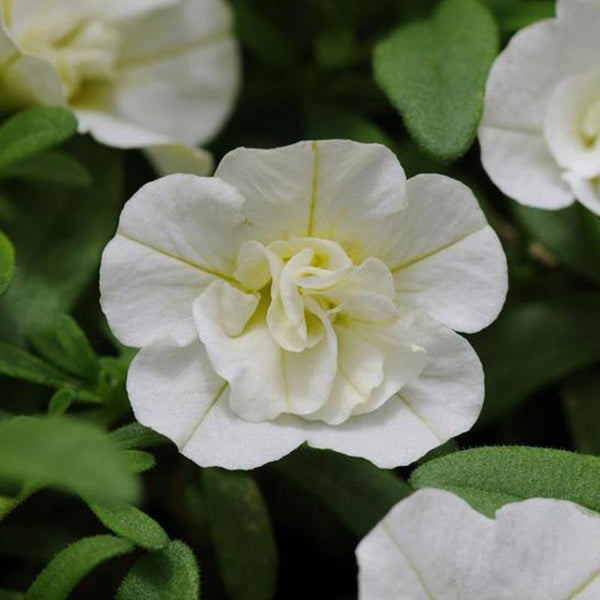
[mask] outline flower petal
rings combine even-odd
[[[226,4],[221,0],[183,0],[175,4],[122,23],[121,32],[125,43],[118,66],[120,75],[104,108],[107,112],[141,127],[193,146],[208,141],[222,126],[231,109],[237,92],[239,79],[239,60],[237,46],[231,33],[230,13]]]
[[[419,175],[407,181],[408,206],[396,220],[395,237],[399,242],[383,257],[393,272],[399,306],[422,308],[440,322],[458,331],[474,332],[485,327],[497,317],[503,305],[508,285],[506,259],[499,240],[488,224],[471,191],[464,185],[447,177],[436,175]]]
[[[2,92],[0,96],[0,107],[4,109],[12,109],[34,104],[57,105],[63,105],[65,100],[61,82],[56,71],[50,62],[41,57],[21,52],[14,42],[4,23],[0,19],[0,88]]]
[[[175,173],[183,173],[192,174],[200,176],[206,176],[210,174],[214,167],[212,154],[205,150],[186,146],[178,144],[167,144],[165,145],[153,146],[145,149],[145,153],[159,175],[163,176]]]
[[[594,599],[600,590],[599,568],[600,562],[600,548],[596,542],[600,531],[600,516],[569,502],[537,498],[506,505],[498,511],[494,520],[485,517],[469,507],[466,502],[446,491],[425,488],[397,504],[361,542],[357,549],[359,568],[359,591],[361,600],[390,600],[405,597],[414,600],[436,598],[460,598],[464,600],[513,600],[517,598],[531,600]]]
[[[335,336],[327,319],[322,319],[325,334],[320,342],[302,352],[289,352],[281,348],[274,340],[265,322],[266,307],[264,301],[249,322],[241,335],[233,338],[226,334],[221,323],[220,298],[223,286],[229,286],[224,282],[216,282],[208,287],[194,303],[194,317],[200,340],[205,344],[209,358],[216,372],[230,383],[231,391],[230,404],[233,411],[243,419],[254,422],[274,418],[287,410],[296,414],[309,414],[320,408],[328,397],[336,371],[337,349]],[[229,293],[236,291],[230,285]],[[240,296],[245,295],[238,290]]]
[[[334,427],[316,423],[307,425],[307,438],[309,445],[319,448],[327,448],[351,455],[364,457],[380,467],[389,468],[409,464],[449,439],[469,429],[475,422],[482,406],[484,393],[482,368],[477,356],[467,341],[452,331],[423,317],[416,320],[411,331],[414,343],[427,351],[430,361],[415,381],[405,386],[380,408],[370,413],[352,417],[347,421]]]
[[[395,156],[386,147],[376,144],[361,144],[345,140],[328,140],[324,141],[302,142],[274,150],[236,149],[225,156],[214,174],[237,188],[247,201],[244,210],[252,224],[253,237],[264,243],[295,237],[315,237],[335,240],[340,243],[356,262],[375,254],[388,242],[390,230],[389,217],[405,206],[404,192],[405,182],[404,173]]]
[[[600,215],[600,184],[598,178],[591,180],[585,179],[574,173],[566,172],[563,177],[570,186],[578,201],[591,211]]]
[[[294,419],[280,419],[276,422],[250,423],[241,419],[229,409],[229,387],[214,372],[208,360],[203,346],[197,343],[184,347],[170,347],[160,342],[143,348],[132,362],[128,378],[128,393],[137,419],[143,424],[152,428],[173,440],[183,454],[201,466],[216,466],[232,469],[249,469],[257,467],[286,455],[303,442],[303,432],[294,426]]]
[[[237,249],[245,238],[244,220],[239,210],[242,201],[237,192],[221,181],[189,175],[172,175],[146,185],[125,205],[116,236],[106,249],[103,256],[100,277],[102,307],[116,336],[125,344],[138,347],[160,339],[173,338],[177,344],[186,344],[197,338],[192,315],[192,303],[208,284],[218,279],[226,279],[234,271]]]
[[[103,5],[102,8],[103,13],[109,20],[118,21],[134,18],[158,9],[176,5],[183,0],[102,0]]]

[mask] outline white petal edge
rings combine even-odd
[[[186,344],[198,338],[193,322],[192,303],[208,284],[218,279],[227,279],[234,269],[238,246],[245,240],[244,218],[239,211],[242,200],[234,189],[218,180],[187,175],[172,175],[144,185],[126,204],[122,212],[117,234],[104,251],[100,272],[101,305],[111,328],[120,341],[129,346],[140,347],[160,339],[174,338],[178,344]]]
[[[397,305],[424,310],[436,320],[457,331],[474,332],[485,327],[495,320],[503,306],[508,288],[506,259],[498,237],[488,224],[471,190],[460,182],[441,175],[419,175],[407,181],[408,206],[395,218],[394,239],[398,240],[383,258],[393,272]]]
[[[202,467],[217,466],[229,469],[252,469],[278,459],[292,451],[304,441],[303,431],[294,425],[295,420],[283,418],[273,422],[253,423],[242,420],[229,409],[229,389],[225,382],[214,373],[203,346],[199,343],[179,347],[165,343],[156,343],[142,349],[133,361],[128,375],[127,388],[136,419],[141,423],[168,437],[176,443],[182,453]]]
[[[200,176],[206,176],[210,175],[214,168],[214,163],[212,154],[205,150],[177,144],[167,144],[146,148],[145,153],[152,165],[160,176],[165,176],[170,174],[179,173],[192,174]]]
[[[382,468],[391,468],[410,464],[447,440],[470,429],[476,421],[482,406],[484,395],[483,371],[478,357],[468,342],[456,333],[432,321],[423,315],[415,315],[411,333],[415,344],[427,349],[429,362],[415,381],[405,386],[380,408],[370,413],[353,417],[344,423],[334,427],[319,423],[306,423],[307,443],[314,448],[331,449],[346,454],[365,458]]]
[[[449,492],[433,489],[423,489],[397,504],[361,542],[356,550],[359,567],[359,600],[429,600],[434,597],[452,600],[512,600],[519,598],[530,600],[591,600],[597,597],[599,582],[600,548],[596,542],[600,531],[600,516],[567,501],[537,498],[506,505],[496,512],[495,519],[489,519],[472,509],[466,502]]]
[[[334,240],[341,244],[357,264],[369,256],[377,255],[389,242],[391,231],[389,218],[407,204],[404,197],[405,179],[404,173],[394,154],[380,144],[361,144],[347,140],[301,141],[286,147],[269,150],[239,148],[227,154],[218,166],[215,175],[237,188],[246,199],[245,211],[251,223],[254,238],[263,243],[294,237],[317,237]]]

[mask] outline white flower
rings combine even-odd
[[[495,519],[490,519],[472,509],[466,502],[450,493],[434,489],[426,489],[417,492],[396,505],[372,531],[362,540],[357,549],[360,600],[540,600],[597,600],[600,596],[600,515],[566,501],[537,498],[506,505],[496,512]]]
[[[596,0],[558,0],[556,19],[542,21],[524,29],[515,36],[494,64],[487,84],[484,114],[479,134],[484,167],[495,184],[507,195],[524,204],[541,208],[558,209],[568,206],[576,199],[594,212],[600,214],[600,43],[600,3]]]
[[[161,147],[166,153],[153,154],[160,166],[178,159],[173,145],[180,143],[192,146],[206,142],[220,129],[231,108],[239,80],[238,50],[231,34],[230,12],[222,0],[4,0],[0,5],[0,108],[13,109],[33,104],[66,105],[76,112],[81,132],[89,132],[103,144],[124,148]]]
[[[302,443],[365,457],[384,467],[410,463],[437,445],[473,426],[483,399],[483,376],[479,360],[468,343],[451,329],[470,332],[482,328],[498,316],[507,288],[505,256],[469,188],[447,177],[423,174],[408,181],[394,155],[382,145],[336,141],[302,142],[274,150],[235,149],[222,160],[213,179],[175,174],[144,186],[124,207],[117,234],[105,250],[101,270],[102,307],[115,334],[124,344],[142,348],[129,369],[128,392],[137,419],[174,440],[183,453],[199,464],[249,469],[285,455]]]

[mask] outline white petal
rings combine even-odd
[[[600,28],[600,7],[596,0],[559,0],[557,7],[560,56],[563,66],[563,72],[571,74],[596,68],[598,64],[597,58],[600,53],[600,40],[597,33]]]
[[[335,427],[313,423],[307,430],[308,444],[314,447],[331,449],[354,456],[364,457],[380,467],[387,468],[410,464],[432,449],[473,426],[481,409],[484,394],[483,373],[480,362],[468,342],[450,330],[422,318],[413,325],[415,329],[411,331],[415,344],[426,349],[430,360],[416,380],[404,387],[380,408],[370,413],[356,416]]]
[[[0,19],[0,90],[0,107],[6,109],[20,108],[24,106],[36,104],[51,105],[62,105],[65,101],[61,83],[56,71],[50,62],[41,57],[21,52],[17,47],[2,21]]]
[[[397,504],[361,542],[357,549],[359,568],[359,596],[361,600],[382,600],[443,598],[449,600],[562,600],[566,599],[593,600],[598,592],[600,549],[597,540],[600,533],[600,516],[568,502],[549,499],[534,499],[506,505],[497,512],[494,520],[486,518],[469,507],[467,503],[446,491],[428,489],[419,491]]]
[[[137,19],[132,19],[122,24],[121,31],[125,43],[118,66],[120,74],[108,106],[105,110],[131,123],[193,146],[204,142],[213,137],[222,126],[231,109],[237,92],[239,79],[239,60],[237,46],[231,33],[230,13],[226,4],[221,0],[183,0],[164,9],[151,12]]]
[[[562,167],[575,172],[584,177],[593,177],[600,174],[600,143],[589,144],[584,135],[584,126],[588,112],[596,104],[600,101],[600,72],[594,70],[589,72],[579,73],[564,79],[555,89],[552,95],[546,112],[544,128],[545,138],[552,153],[558,164]],[[593,128],[591,136],[595,137],[598,133],[598,123],[591,123]]]
[[[553,210],[565,208],[574,202],[573,194],[561,177],[561,170],[553,157],[541,132],[515,131],[498,127],[481,127],[479,133],[479,140],[481,148],[481,158],[483,166],[492,181],[504,194],[525,205]]]
[[[359,568],[359,600],[429,600],[436,598],[447,600],[490,600],[497,597],[488,594],[482,587],[481,577],[478,567],[489,558],[494,530],[493,521],[476,512],[466,503],[454,495],[444,491],[430,489],[418,491],[396,505],[384,518],[359,544],[356,551]]]
[[[146,14],[155,10],[175,5],[183,0],[102,0],[103,4],[102,9],[104,15],[110,20],[117,21],[129,19],[137,17],[141,15]]]
[[[244,239],[243,217],[238,210],[242,201],[235,191],[221,181],[189,175],[172,175],[146,185],[126,204],[122,212],[117,235],[105,250],[102,261],[100,282],[102,307],[115,334],[124,344],[138,347],[160,339],[172,338],[179,344],[186,344],[197,338],[192,316],[192,302],[209,283],[220,278],[226,278],[234,271],[237,249]]]
[[[294,237],[318,237],[337,240],[357,263],[376,253],[388,243],[390,230],[389,217],[404,206],[404,173],[395,156],[383,146],[339,140],[324,141],[304,142],[273,150],[237,149],[226,155],[217,168],[216,175],[236,187],[246,199],[245,212],[253,225],[253,237],[264,243]]]
[[[336,368],[337,350],[335,336],[327,320],[323,319],[325,334],[321,342],[302,352],[289,352],[282,349],[274,340],[265,322],[265,305],[260,306],[241,335],[233,338],[226,335],[220,323],[220,288],[227,284],[222,281],[209,286],[194,303],[194,318],[201,341],[205,344],[209,358],[216,372],[230,383],[231,390],[230,405],[235,413],[249,421],[261,421],[274,418],[284,412],[303,414],[314,412],[326,401],[332,386]]]
[[[159,175],[163,176],[175,173],[184,173],[205,176],[209,175],[213,169],[213,158],[211,153],[201,149],[175,144],[167,144],[146,148],[145,153]]]
[[[497,236],[489,226],[471,191],[461,183],[447,177],[436,175],[418,175],[407,182],[408,206],[396,220],[395,237],[398,241],[384,258],[394,275],[398,304],[402,306],[417,307],[426,311],[436,320],[456,330],[470,332],[476,331],[486,326],[496,318],[502,307],[508,287],[505,255]]]
[[[161,344],[154,344],[141,350],[131,364],[128,379],[128,392],[136,417],[141,423],[158,431],[173,440],[183,454],[201,466],[216,466],[232,469],[251,469],[279,458],[290,452],[304,441],[302,431],[294,426],[294,420],[281,419],[275,422],[251,423],[242,420],[228,408],[228,387],[213,371],[202,345],[197,343],[186,347],[171,347]]]
[[[590,180],[583,178],[574,173],[566,172],[563,176],[565,180],[570,186],[578,201],[591,211],[600,215],[600,185],[598,179]]]

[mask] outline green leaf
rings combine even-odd
[[[116,595],[115,600],[198,600],[200,591],[199,570],[192,550],[181,541],[173,541],[165,548],[159,551],[149,552],[136,561],[119,588]]]
[[[600,283],[600,219],[577,202],[570,207],[557,211],[552,211],[537,209],[520,205],[516,202],[511,204],[512,210],[517,220],[531,236],[538,240],[556,255],[559,259],[576,272],[596,283]]]
[[[452,159],[459,157],[469,148],[475,137],[483,106],[483,93],[488,71],[498,51],[499,38],[496,24],[489,10],[478,0],[445,0],[439,6],[430,20],[410,23],[401,27],[376,46],[374,56],[375,78],[392,103],[400,112],[411,135],[423,148],[439,158]]]
[[[55,314],[70,312],[86,288],[97,275],[102,250],[114,233],[123,198],[122,152],[103,147],[85,138],[76,140],[72,145],[73,151],[92,173],[96,184],[83,193],[77,190],[30,183],[20,183],[14,186],[14,207],[16,214],[6,231],[15,246],[19,264],[12,285],[0,302],[0,337],[4,340],[23,345],[27,335],[50,323]]]
[[[568,423],[576,449],[583,453],[600,455],[600,374],[596,368],[577,373],[562,387],[565,411]]]
[[[77,392],[72,388],[66,387],[58,390],[53,394],[48,407],[48,414],[51,416],[58,416],[66,414],[71,406],[77,399]]]
[[[0,342],[0,373],[13,378],[20,379],[34,383],[51,387],[59,387],[72,384],[73,380],[67,375],[40,359],[19,348]]]
[[[133,422],[111,432],[110,436],[117,447],[123,450],[153,447],[169,444],[169,440],[165,437],[149,428],[144,426],[137,422]]]
[[[76,187],[85,187],[91,185],[91,176],[87,168],[83,166],[80,162],[64,152],[54,150],[38,154],[11,164],[0,171],[0,178],[13,178]]]
[[[51,148],[61,143],[76,133],[77,120],[71,111],[61,107],[43,107],[39,106],[28,109],[12,117],[0,127],[0,168]]]
[[[377,468],[371,463],[365,460],[327,451],[319,451],[307,448],[301,448],[275,464],[274,467],[279,470],[287,477],[314,495],[345,523],[351,531],[359,537],[364,536],[389,510],[397,502],[411,493],[411,488],[392,472]]]
[[[469,338],[484,366],[486,381],[486,399],[478,425],[484,425],[505,414],[526,397],[546,385],[559,381],[568,374],[597,362],[600,356],[600,295],[591,294],[573,294],[560,298],[525,303],[505,309],[497,321],[484,331]]]
[[[31,335],[31,341],[38,353],[61,369],[82,379],[93,383],[97,381],[100,370],[100,365],[98,357],[89,342],[85,334],[74,320],[67,314],[57,314],[50,325]]]
[[[222,578],[229,596],[233,600],[268,600],[274,597],[278,562],[277,550],[271,527],[270,518],[259,488],[250,474],[243,472],[231,472],[213,468],[202,470],[203,481],[210,528]]]
[[[153,550],[165,547],[169,542],[169,537],[162,527],[153,519],[137,508],[129,504],[117,502],[98,502],[90,499],[86,500],[89,507],[96,516],[106,527],[119,536],[130,540],[140,547]]]
[[[60,552],[42,571],[25,594],[23,600],[65,600],[81,579],[97,566],[107,560],[128,553],[134,549],[134,544],[127,540],[108,535],[100,535],[82,539],[72,544]]]
[[[139,495],[139,483],[105,433],[90,424],[63,417],[16,417],[0,421],[0,477],[41,485],[49,485],[98,499],[135,502]]]
[[[23,600],[23,594],[19,592],[11,590],[4,589],[0,589],[0,600]]]
[[[11,284],[14,274],[15,252],[11,241],[0,230],[0,295],[4,294],[8,289]]]
[[[600,458],[552,449],[515,446],[511,447],[489,447],[464,450],[428,462],[414,470],[409,482],[416,488],[434,487],[450,491],[460,496],[482,513],[492,516],[498,508],[507,503],[534,497],[543,497],[567,500],[596,511],[600,512]]]
[[[500,28],[504,32],[509,33],[513,33],[540,20],[552,18],[555,16],[555,0],[502,0],[496,1],[488,0],[496,14]]]
[[[122,450],[121,455],[132,473],[140,473],[145,472],[151,469],[156,465],[156,461],[153,455],[147,452],[135,450]]]

